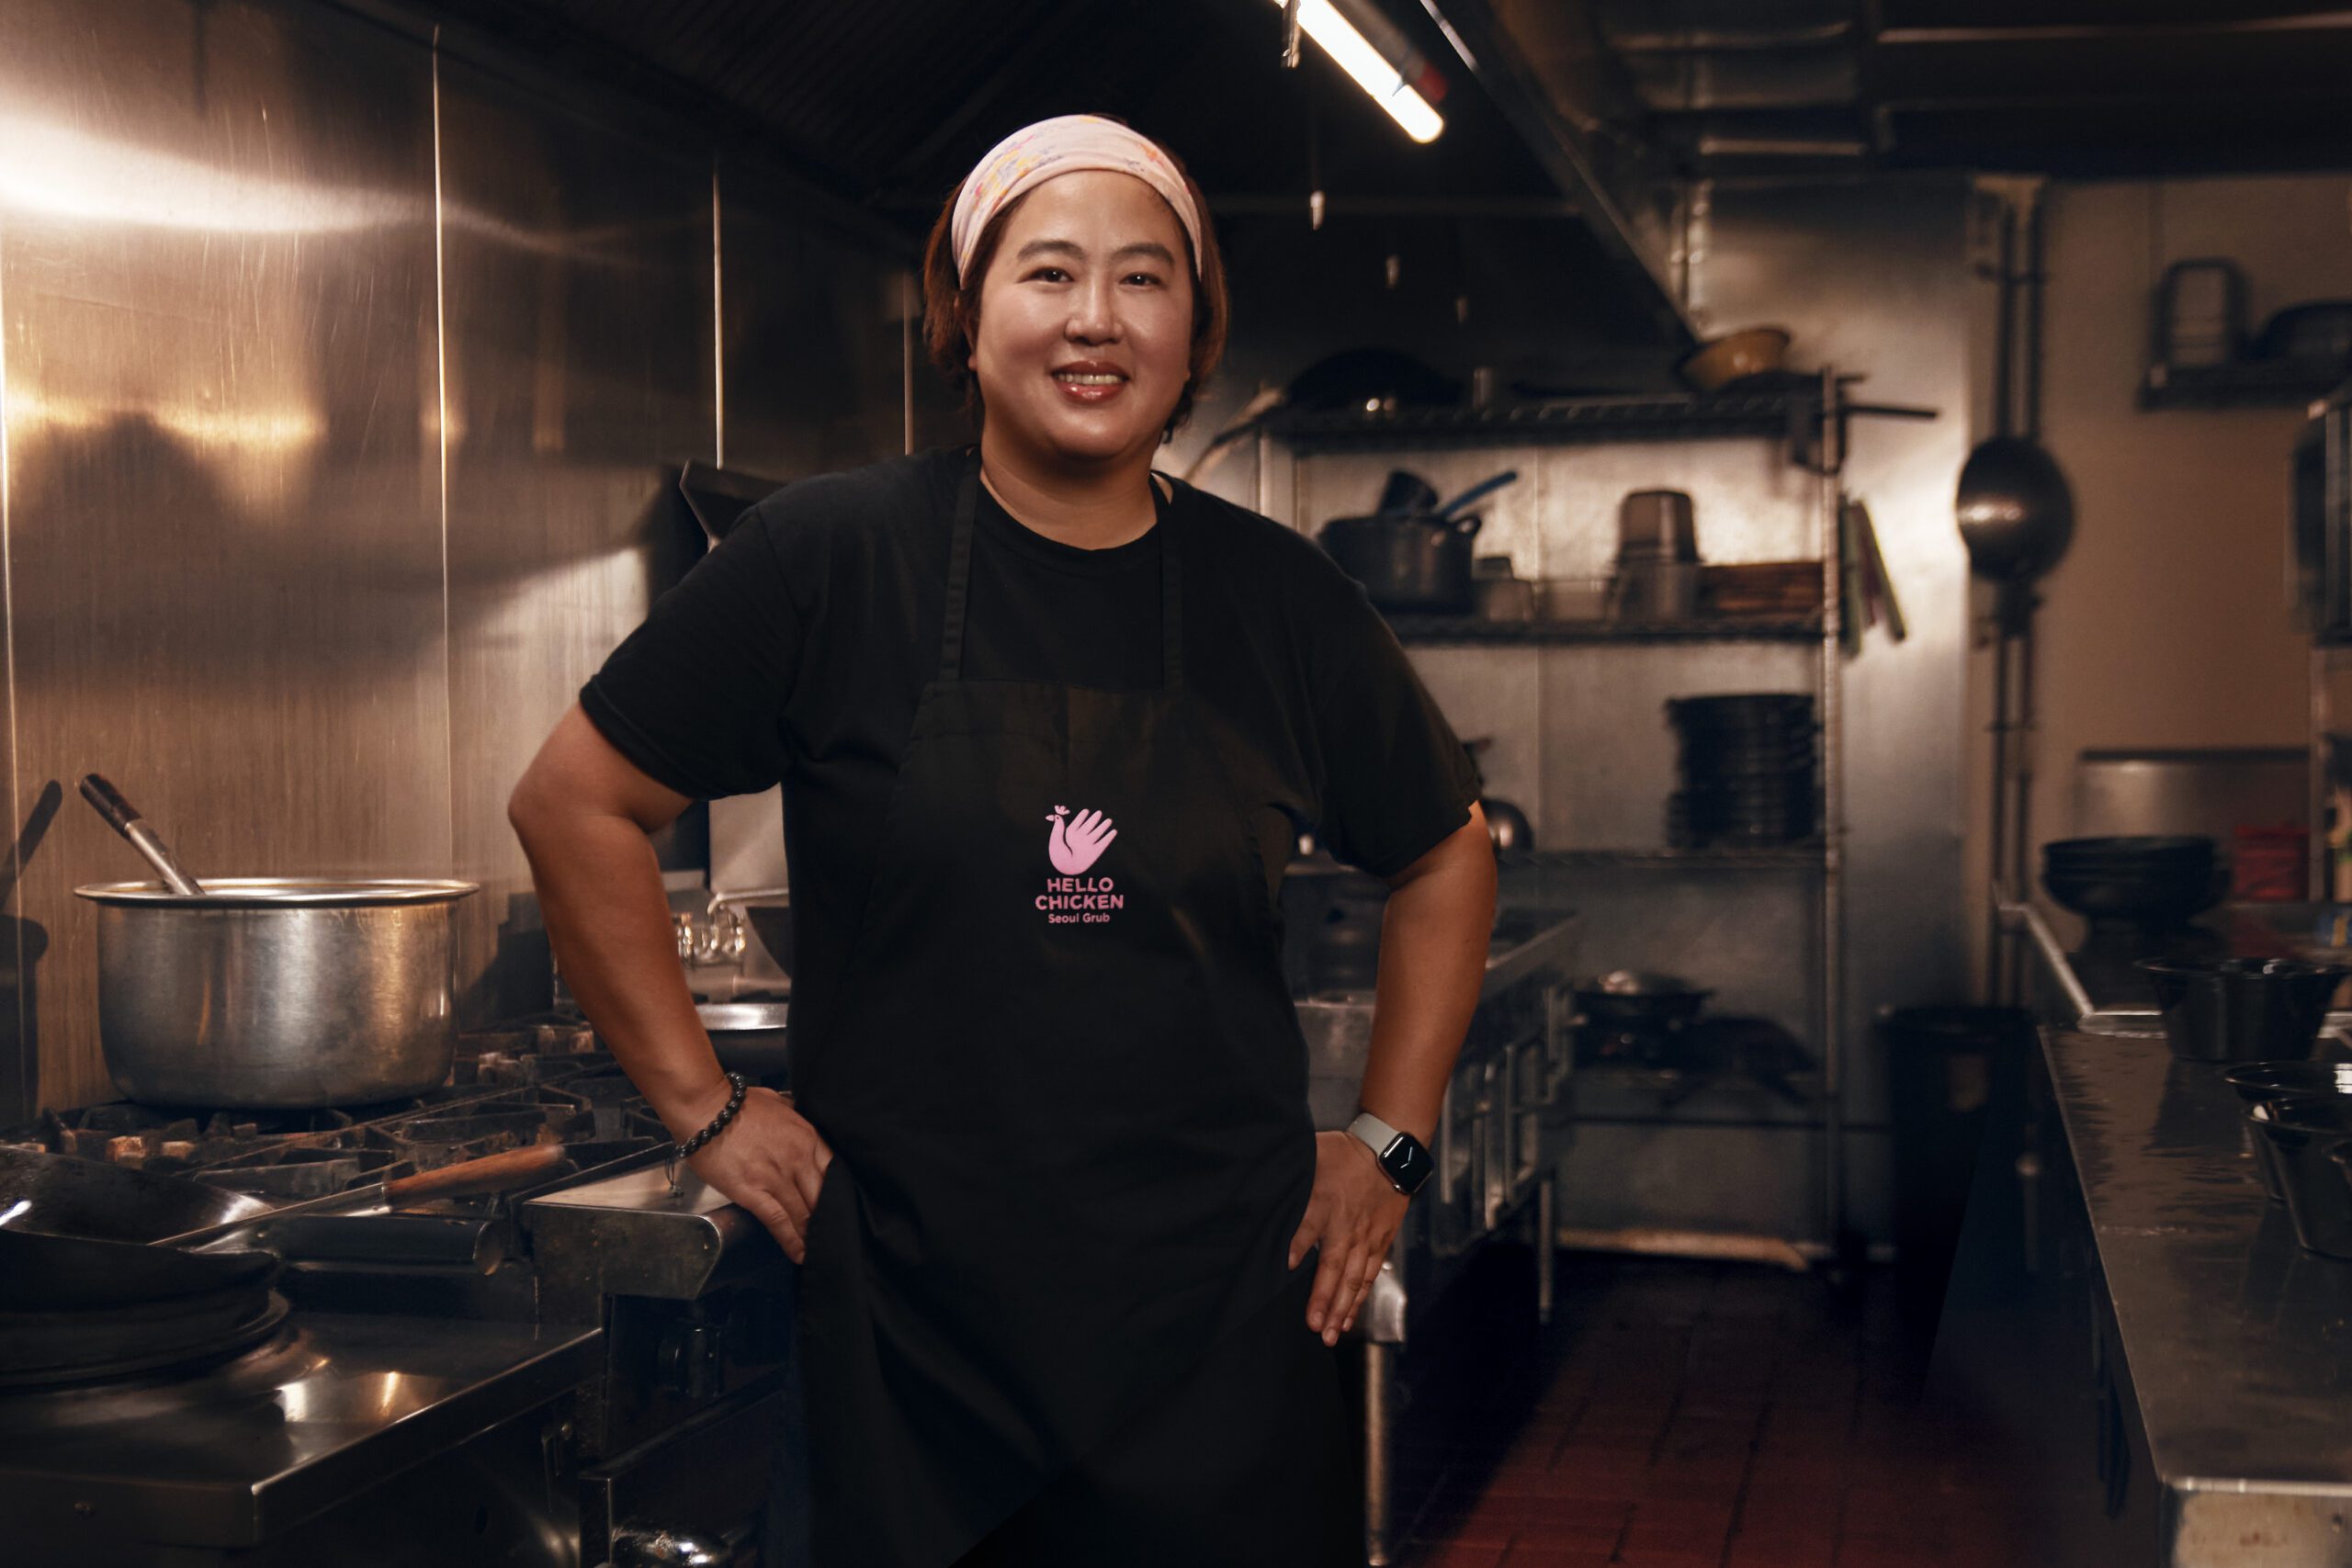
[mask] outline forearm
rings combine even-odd
[[[675,1136],[683,1137],[703,1124],[729,1090],[677,959],[668,906],[655,853],[644,829],[628,817],[558,803],[515,813],[514,825],[528,859],[556,959],[567,984],[626,1073]]]
[[[1372,1040],[1359,1102],[1380,1118],[1428,1144],[1434,1135],[1445,1089],[1478,1000],[1492,928],[1496,885],[1494,863],[1482,818],[1475,818],[1394,883],[1384,918]]]

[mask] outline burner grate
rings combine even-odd
[[[537,1143],[564,1145],[576,1172],[593,1171],[647,1155],[668,1135],[586,1024],[574,1020],[535,1016],[462,1034],[451,1082],[415,1099],[343,1109],[282,1111],[153,1107],[124,1101],[53,1113],[29,1125],[0,1131],[0,1146],[36,1149],[179,1175],[281,1203],[300,1201]]]

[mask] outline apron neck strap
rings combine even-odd
[[[946,684],[961,681],[970,588],[970,565],[980,483],[980,464],[976,452],[967,466],[959,485],[952,529],[938,680]],[[1173,532],[1166,527],[1172,510],[1154,480],[1148,480],[1160,532],[1162,664],[1164,689],[1172,694],[1184,689],[1181,569]]]

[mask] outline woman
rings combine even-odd
[[[705,1179],[761,1219],[804,1269],[801,1311],[816,1560],[823,1568],[1361,1562],[1360,1515],[1329,1347],[1352,1323],[1400,1224],[1482,976],[1495,874],[1465,758],[1362,593],[1292,531],[1151,473],[1151,459],[1218,355],[1226,323],[1223,270],[1198,191],[1161,148],[1112,120],[1068,116],[1021,130],[983,158],[938,223],[925,264],[928,341],[982,416],[980,444],[798,483],[758,506],[610,659],[518,784],[511,806],[571,989]],[[729,1085],[695,1020],[646,837],[696,797],[756,790],[781,780],[795,894],[794,1098]],[[1374,1038],[1354,1133],[1312,1132],[1304,1048],[1280,964],[1279,878],[1299,820],[1390,885]]]

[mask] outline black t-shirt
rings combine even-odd
[[[698,799],[757,792],[781,782],[796,912],[796,978],[837,977],[856,924],[922,688],[937,672],[953,508],[967,454],[940,450],[797,482],[755,506],[619,647],[581,693],[583,710],[616,747],[655,780]],[[1467,758],[1382,618],[1318,547],[1281,525],[1178,482],[1152,530],[1125,546],[1086,551],[1023,526],[981,490],[972,558],[965,679],[1037,680],[1115,691],[1160,685],[1161,551],[1182,549],[1186,682],[1239,746],[1236,781],[1273,875],[1287,862],[1297,828],[1312,825],[1336,856],[1380,876],[1400,871],[1466,821],[1477,788]]]

